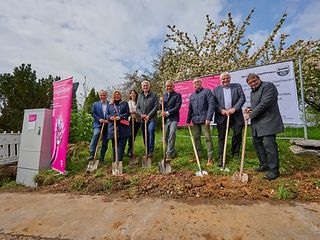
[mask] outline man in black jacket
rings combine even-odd
[[[212,92],[208,89],[202,87],[202,82],[200,78],[195,78],[193,81],[193,85],[196,91],[191,94],[189,102],[189,107],[187,121],[188,126],[192,120],[194,132],[194,138],[197,152],[199,157],[201,154],[201,131],[206,138],[207,151],[208,159],[207,166],[211,166],[214,160],[213,155],[213,147],[211,135],[210,130],[210,123],[212,119],[214,110],[214,100]]]
[[[166,88],[167,92],[165,93],[163,98],[164,104],[164,111],[161,113],[164,118],[165,116],[165,139],[167,147],[167,159],[175,158],[176,154],[175,147],[176,135],[176,131],[179,120],[180,120],[179,111],[181,107],[182,102],[182,98],[181,94],[174,91],[174,84],[171,80],[167,80],[169,81],[166,81]]]
[[[242,136],[242,129],[244,124],[244,120],[243,116],[242,107],[246,100],[245,95],[242,88],[240,84],[236,83],[231,83],[231,77],[228,71],[220,74],[220,81],[221,85],[213,89],[213,93],[215,104],[215,118],[214,120],[217,125],[218,135],[218,146],[219,166],[222,166],[222,158],[225,139],[226,130],[227,122],[227,118],[229,115],[229,127],[232,128],[232,141],[231,152],[232,156],[238,156],[241,144]]]

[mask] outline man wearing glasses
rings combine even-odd
[[[269,172],[263,177],[268,180],[272,180],[279,177],[279,163],[278,148],[276,140],[276,134],[284,131],[283,122],[280,113],[278,103],[278,91],[274,84],[270,82],[263,82],[258,75],[250,73],[247,77],[247,83],[251,89],[251,107],[245,110],[245,120],[251,119],[252,137],[252,142],[261,165],[255,170],[258,172]]]

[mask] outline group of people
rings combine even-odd
[[[251,89],[250,99],[251,107],[246,108],[243,113],[242,107],[247,99],[240,84],[231,82],[231,75],[227,72],[220,74],[220,85],[212,90],[202,87],[202,80],[196,77],[193,81],[194,92],[190,95],[187,120],[187,127],[192,121],[196,151],[201,157],[201,133],[205,136],[207,151],[207,166],[211,166],[214,162],[212,141],[210,129],[210,124],[214,115],[214,121],[217,125],[218,135],[218,167],[223,165],[223,152],[227,127],[232,129],[231,155],[235,157],[239,155],[242,138],[242,131],[245,121],[251,120],[252,142],[261,165],[254,170],[261,172],[269,172],[263,177],[268,180],[276,179],[279,175],[279,164],[278,147],[276,141],[276,134],[284,130],[283,124],[278,105],[278,92],[274,84],[270,82],[263,82],[257,74],[248,74],[246,81]],[[177,153],[175,149],[176,131],[180,118],[179,113],[182,103],[182,95],[174,90],[174,83],[168,79],[165,84],[166,92],[161,99],[163,102],[159,103],[159,99],[156,93],[152,92],[150,88],[150,82],[144,80],[141,84],[142,91],[139,95],[135,90],[130,90],[130,98],[128,102],[122,100],[121,93],[117,90],[113,92],[110,102],[107,101],[107,93],[104,89],[99,92],[100,101],[94,103],[92,108],[93,124],[94,131],[90,146],[90,155],[88,160],[93,160],[96,147],[101,131],[102,139],[102,144],[99,161],[103,161],[108,145],[108,139],[112,140],[113,158],[115,162],[115,130],[117,135],[118,157],[119,162],[123,160],[127,139],[129,139],[127,156],[133,156],[134,141],[140,127],[143,133],[147,133],[147,140],[142,133],[148,157],[152,157],[154,152],[155,136],[157,113],[162,103],[161,115],[165,120],[165,141],[167,146],[166,155],[168,160],[176,157]]]

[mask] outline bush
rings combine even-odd
[[[93,119],[91,115],[87,113],[83,110],[82,110],[78,112],[72,112],[71,115],[70,129],[69,138],[69,143],[76,143],[82,141],[90,141],[92,136],[92,123]]]

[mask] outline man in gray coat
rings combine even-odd
[[[136,108],[137,114],[141,119],[141,127],[143,135],[144,143],[145,141],[145,126],[144,122],[147,122],[147,143],[145,143],[147,146],[148,156],[151,157],[153,156],[155,139],[156,122],[157,118],[157,113],[159,101],[158,97],[156,93],[150,91],[151,86],[149,81],[143,81],[141,84],[142,89],[142,93],[138,95],[137,103]]]
[[[222,167],[222,158],[225,138],[227,123],[227,117],[229,116],[230,119],[229,126],[232,130],[233,134],[232,137],[232,141],[231,152],[232,156],[238,156],[240,149],[242,137],[242,129],[244,124],[244,120],[243,116],[242,107],[246,100],[245,95],[242,88],[240,84],[236,83],[230,83],[231,77],[228,71],[220,74],[220,81],[221,85],[213,89],[213,93],[215,104],[215,118],[214,120],[217,125],[218,135],[218,146],[219,166]]]
[[[188,126],[192,120],[194,132],[194,138],[197,152],[199,157],[201,154],[201,131],[206,138],[207,151],[208,159],[207,166],[211,166],[214,160],[213,155],[213,147],[211,135],[210,130],[210,123],[212,119],[214,110],[214,99],[211,91],[208,89],[202,87],[202,82],[200,78],[195,78],[193,81],[193,85],[196,91],[191,94],[189,102],[189,107],[187,121]]]
[[[263,177],[268,180],[272,180],[279,177],[279,163],[278,148],[276,140],[276,134],[284,131],[283,122],[280,113],[278,103],[278,92],[274,84],[270,82],[263,82],[258,75],[250,73],[247,78],[247,83],[251,88],[251,108],[246,108],[245,120],[251,118],[252,138],[253,145],[260,161],[260,166],[255,170],[258,172],[263,172],[267,171],[269,172]]]

